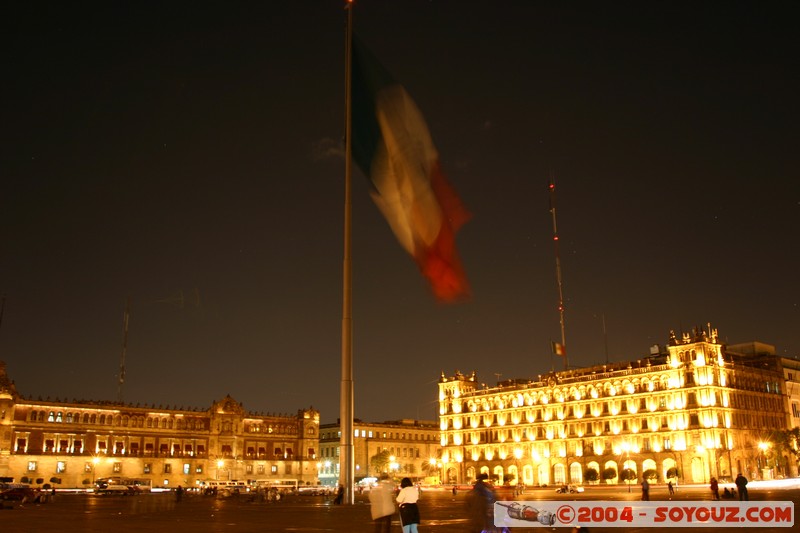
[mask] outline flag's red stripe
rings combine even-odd
[[[455,245],[455,235],[458,230],[471,217],[453,188],[448,182],[441,171],[437,161],[432,171],[431,186],[442,211],[442,223],[437,238],[430,247],[416,250],[415,259],[422,273],[429,281],[435,296],[444,303],[467,299],[470,295],[470,288]]]

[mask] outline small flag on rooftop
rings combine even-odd
[[[566,349],[564,345],[558,342],[552,341],[551,342],[553,355],[563,356],[561,357],[566,356]]]

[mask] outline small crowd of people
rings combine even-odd
[[[369,497],[371,506],[371,511],[376,533],[389,533],[392,518],[398,511],[403,533],[418,533],[418,525],[420,521],[420,515],[417,503],[420,497],[420,490],[407,478],[402,478],[398,493],[387,475],[383,475],[377,485],[371,489]],[[497,500],[495,490],[488,482],[488,474],[482,473],[477,476],[477,480],[467,497],[470,531],[475,533],[503,531],[494,525],[494,505]],[[738,492],[739,501],[749,501],[747,487],[748,481],[740,472],[734,481],[736,488],[725,487],[721,495],[719,491],[719,482],[715,477],[711,477],[710,488],[713,500],[736,498]],[[649,501],[650,482],[644,477],[641,484],[643,501]],[[670,498],[675,494],[675,485],[670,480],[667,485]],[[340,486],[335,503],[340,503],[343,495],[343,487]],[[452,489],[454,497],[458,492],[455,484]],[[538,520],[542,523],[552,525],[552,521],[548,517],[548,522]]]
[[[715,477],[711,477],[709,486],[713,500],[728,499],[732,499],[736,498],[738,489],[739,501],[749,501],[749,496],[747,487],[748,481],[744,474],[739,473],[734,480],[735,488],[724,487],[722,493],[720,493],[719,481]],[[642,501],[649,501],[649,490],[650,488],[648,480],[644,478],[641,483],[642,491]],[[667,485],[670,500],[675,493],[675,487],[670,480]]]
[[[711,478],[709,487],[712,495],[712,500],[729,499],[733,499],[737,497],[737,488],[738,490],[739,501],[749,501],[749,496],[747,487],[748,481],[746,477],[739,472],[734,481],[736,488],[732,488],[724,487],[722,494],[720,494],[719,485],[719,481],[714,477]]]
[[[389,533],[393,516],[398,512],[403,533],[418,533],[418,526],[420,522],[420,514],[418,504],[420,497],[420,490],[408,477],[401,480],[399,492],[395,489],[394,484],[386,475],[382,475],[377,485],[371,489],[369,495],[372,516],[375,526],[375,533]],[[467,502],[469,518],[469,531],[474,533],[491,532],[507,532],[507,528],[497,528],[494,524],[494,505],[497,500],[496,493],[492,485],[488,483],[488,474],[482,473],[477,476],[476,482],[467,495]],[[552,525],[553,521],[548,515],[546,524]],[[458,488],[453,485],[453,495],[457,494]]]
[[[406,477],[401,480],[399,492],[395,495],[395,489],[393,483],[385,473],[380,479],[377,485],[371,489],[369,495],[372,518],[375,524],[375,533],[389,533],[391,528],[391,521],[396,511],[399,511],[400,522],[404,533],[419,533],[417,528],[420,521],[420,515],[417,503],[420,496],[420,490]]]

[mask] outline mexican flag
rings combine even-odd
[[[399,242],[415,261],[424,277],[429,281],[434,294],[440,301],[449,302],[463,300],[469,297],[470,289],[455,246],[455,233],[471,217],[441,171],[437,152],[422,114],[403,86],[398,83],[363,44],[354,35],[352,51],[352,154],[355,162],[372,183],[372,197],[386,219]]]

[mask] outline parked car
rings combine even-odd
[[[580,493],[584,492],[584,487],[571,484],[567,485],[563,485],[556,489],[556,493],[569,493],[571,494],[576,493]]]
[[[131,485],[127,485],[104,483],[99,483],[95,489],[94,493],[98,495],[121,495],[125,496],[130,495],[136,495],[142,492],[138,487]]]
[[[23,503],[36,501],[39,497],[39,491],[28,486],[13,486],[8,488],[3,489],[0,492],[0,500],[7,501],[18,501]]]
[[[330,491],[328,487],[320,486],[301,486],[298,490],[299,493],[303,495],[309,495],[320,496],[329,495]]]

